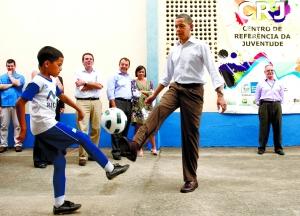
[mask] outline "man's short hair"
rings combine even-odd
[[[128,62],[130,67],[130,60],[126,57],[122,57],[119,61],[119,66],[122,60],[124,60]]]
[[[190,15],[182,13],[182,14],[177,15],[176,18],[177,19],[182,18],[189,24],[193,23],[193,20]]]
[[[14,59],[8,59],[6,62],[6,66],[8,64],[12,64],[13,63],[16,67],[16,63]]]
[[[88,52],[87,52],[83,54],[82,57],[82,63],[84,61],[84,57],[87,55],[93,56],[92,57],[94,62],[94,58],[93,54],[92,54]]]

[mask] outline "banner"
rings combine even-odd
[[[299,23],[300,17],[300,0],[289,1],[261,0],[257,1],[227,0],[225,1],[218,1],[218,23],[219,71],[223,76],[226,84],[224,92],[225,98],[228,104],[228,108],[227,113],[240,113],[249,114],[258,112],[258,108],[255,102],[255,92],[257,83],[265,79],[264,68],[266,64],[273,64],[275,71],[275,79],[281,81],[285,87],[285,98],[282,107],[284,113],[300,113],[300,27]]]

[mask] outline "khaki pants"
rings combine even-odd
[[[19,136],[20,131],[20,127],[19,122],[17,116],[15,107],[2,107],[1,114],[1,127],[0,142],[0,146],[7,147],[8,145],[8,131],[11,120],[13,121],[14,133],[14,147],[18,146],[22,146],[22,143],[18,142],[16,138]]]
[[[77,100],[76,103],[83,111],[85,115],[83,121],[78,121],[77,119],[77,126],[80,130],[89,135],[93,143],[97,146],[98,146],[100,137],[100,122],[102,110],[102,104],[100,100]],[[86,151],[80,146],[79,147],[79,159],[84,159],[86,160],[88,156]]]
[[[157,131],[165,119],[174,111],[178,108],[180,108],[181,124],[182,150],[182,155],[183,173],[184,181],[197,181],[197,162],[198,158],[199,134],[200,118],[203,106],[203,96],[204,92],[203,85],[199,84],[191,84],[183,85],[175,83],[172,83],[167,91],[162,97],[160,102],[149,115],[145,124],[139,128],[133,140],[141,145],[145,143],[148,138]]]

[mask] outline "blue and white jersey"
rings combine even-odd
[[[44,132],[56,125],[57,121],[56,122],[55,117],[56,113],[55,113],[57,101],[57,97],[62,93],[57,86],[55,78],[47,79],[49,78],[44,77],[40,74],[36,75],[31,82],[30,82],[21,96],[25,100],[30,101],[30,126],[32,134],[36,135]]]

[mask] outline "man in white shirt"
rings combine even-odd
[[[90,131],[90,137],[93,143],[98,144],[100,137],[100,121],[102,109],[102,104],[100,100],[100,91],[103,87],[100,80],[100,76],[98,72],[93,69],[94,60],[94,56],[90,53],[84,53],[82,57],[82,62],[84,66],[84,69],[76,74],[76,80],[75,84],[76,86],[75,93],[76,103],[83,111],[85,115],[84,119],[81,121],[77,121],[77,126],[79,129],[87,134]],[[87,159],[92,160],[94,158],[89,157],[84,149],[79,145],[79,166],[86,166]],[[92,128],[89,130],[89,126]]]
[[[197,178],[197,166],[199,142],[199,137],[200,119],[203,105],[204,83],[204,65],[210,75],[214,87],[217,94],[217,105],[221,112],[226,111],[226,104],[222,93],[224,82],[214,63],[209,47],[203,42],[191,36],[191,32],[193,28],[193,21],[189,15],[185,14],[181,14],[176,17],[175,24],[176,31],[179,41],[171,50],[167,60],[167,69],[166,74],[152,95],[147,98],[145,102],[150,104],[164,88],[171,84],[166,92],[162,97],[159,103],[150,114],[145,124],[141,126],[134,137],[132,142],[128,141],[124,136],[123,139],[129,145],[127,158],[133,161],[136,161],[137,152],[151,135],[157,131],[165,119],[174,111],[180,107],[181,117],[182,145],[182,157],[184,184],[179,191],[185,193],[192,192],[198,187]],[[175,81],[170,84],[172,77]]]

